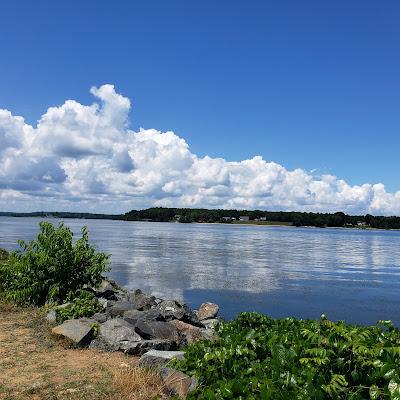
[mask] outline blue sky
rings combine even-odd
[[[23,117],[33,126],[49,106],[61,106],[67,98],[90,105],[94,100],[88,89],[107,83],[115,85],[115,90],[131,100],[130,126],[134,131],[141,127],[163,131],[172,130],[190,146],[190,151],[198,156],[221,157],[228,161],[243,160],[257,155],[280,164],[289,170],[301,168],[317,175],[334,174],[352,185],[383,182],[389,192],[400,190],[398,149],[400,144],[400,3],[395,1],[338,1],[332,2],[310,1],[144,1],[71,1],[67,2],[4,0],[0,3],[0,47],[2,53],[0,67],[0,107]]]

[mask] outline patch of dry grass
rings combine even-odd
[[[156,398],[167,398],[161,395],[165,389],[159,374],[154,371],[149,371],[136,366],[125,365],[114,371],[113,378],[113,383],[121,397],[121,400],[150,400]]]
[[[154,373],[137,368],[137,358],[118,353],[102,353],[86,349],[80,350],[65,347],[62,342],[54,341],[40,311],[33,309],[22,309],[9,304],[0,303],[0,400],[102,400],[106,399],[119,400],[150,400],[157,396],[162,399],[162,385],[159,377]]]

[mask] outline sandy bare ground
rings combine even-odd
[[[131,400],[152,399],[163,391],[157,375],[137,369],[137,359],[120,353],[102,353],[89,350],[81,350],[69,348],[64,344],[52,338],[43,318],[37,310],[27,309],[20,309],[7,305],[0,305],[0,399],[9,400],[43,400],[57,400],[74,399],[93,400],[102,399]]]

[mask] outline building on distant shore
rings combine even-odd
[[[241,221],[249,221],[249,216],[240,216],[239,219]]]
[[[224,216],[221,218],[221,222],[230,223],[233,221],[237,220],[236,219],[235,217],[228,216]]]

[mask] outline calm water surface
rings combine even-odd
[[[331,229],[159,223],[67,219],[65,223],[77,234],[85,223],[89,227],[90,239],[101,250],[112,254],[112,270],[110,274],[118,283],[130,289],[140,288],[159,296],[169,298],[181,298],[196,308],[204,300],[220,303],[222,314],[227,318],[231,318],[240,311],[260,311],[274,317],[294,316],[302,318],[317,318],[324,312],[330,319],[367,324],[374,323],[379,319],[391,319],[400,326],[400,231],[374,231]],[[0,217],[0,247],[15,249],[17,239],[31,240],[37,234],[39,218],[14,218]]]

